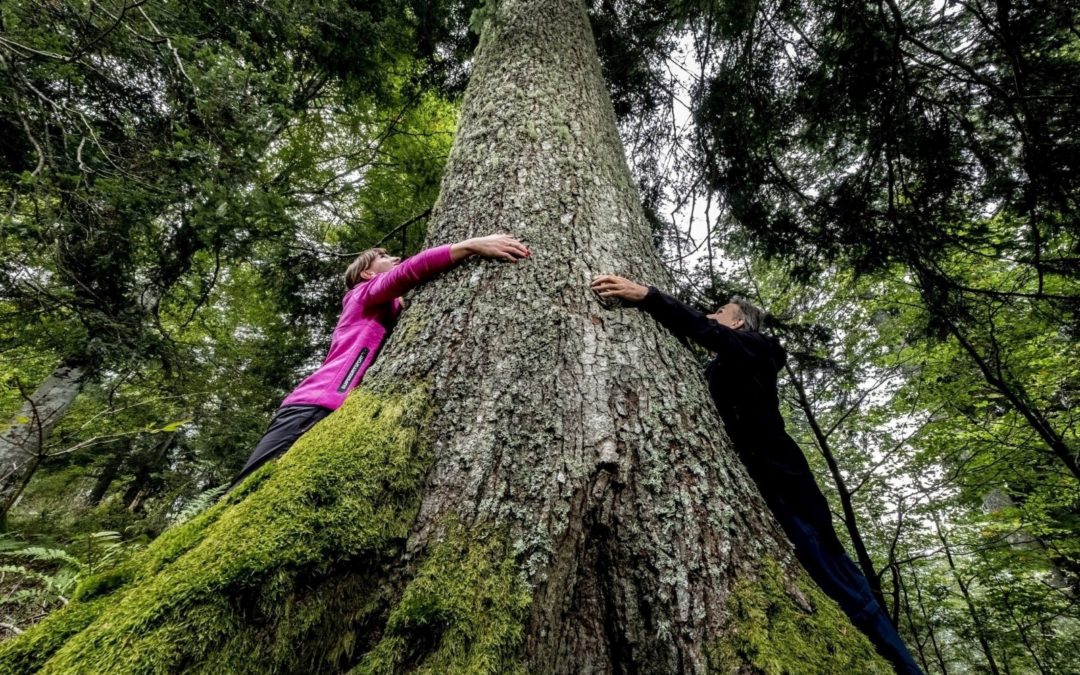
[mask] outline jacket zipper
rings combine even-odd
[[[356,359],[349,370],[346,376],[337,389],[338,394],[347,391],[350,383],[356,375],[358,371],[369,351],[367,347],[361,349]]]

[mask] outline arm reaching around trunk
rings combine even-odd
[[[451,255],[455,263],[474,255],[491,258],[499,258],[514,262],[521,258],[528,257],[531,253],[527,247],[510,235],[502,234],[496,234],[470,239],[451,245]]]
[[[617,297],[631,302],[638,308],[650,314],[660,323],[677,336],[689,339],[714,352],[733,347],[737,342],[735,330],[722,324],[700,311],[686,305],[675,298],[660,291],[654,287],[648,287],[614,275],[600,275],[593,279],[592,289],[602,297]]]
[[[362,275],[366,278],[361,292],[366,294],[369,302],[378,304],[391,301],[431,278],[473,255],[490,258],[499,258],[515,262],[532,254],[526,246],[509,235],[498,234],[474,238],[455,243],[425,250],[398,264],[394,258],[384,256],[388,262],[378,258]],[[383,265],[388,267],[384,270],[378,268]]]

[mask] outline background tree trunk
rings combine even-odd
[[[949,570],[958,588],[968,610],[977,640],[986,659],[989,670],[993,675],[997,675],[1001,672],[992,651],[991,645],[992,641],[986,630],[984,621],[981,616],[970,591],[969,586],[956,564],[949,541],[937,512],[931,509],[931,514],[937,537],[941,544]]]
[[[10,510],[43,458],[44,446],[52,429],[63,417],[80,392],[86,375],[85,369],[76,365],[65,364],[56,368],[50,375],[25,401],[19,411],[0,434],[0,524],[4,523]]]
[[[1064,572],[1054,563],[1044,543],[1024,529],[1018,529],[1004,537],[1010,546],[1019,549],[1039,550],[1046,553],[1047,576],[1045,583],[1056,589],[1065,589],[1069,587],[1070,583]],[[1010,510],[1015,508],[1014,500],[1005,490],[999,487],[993,487],[983,495],[982,508],[987,514],[996,514],[1004,510]]]
[[[56,671],[81,663],[129,673],[152,668],[242,672],[509,672],[602,673],[890,671],[835,606],[807,581],[727,441],[694,359],[678,342],[636,309],[603,307],[588,289],[592,275],[609,271],[660,284],[664,277],[622,151],[582,0],[502,1],[482,8],[483,36],[428,241],[442,243],[496,231],[509,231],[531,245],[533,258],[515,265],[476,261],[419,290],[366,385],[277,462],[262,468],[212,510],[165,535],[122,571],[84,585],[72,606],[0,649],[0,663]]]
[[[94,484],[86,497],[84,504],[88,509],[99,505],[116,479],[125,460],[131,451],[131,438],[122,438],[113,444],[111,451],[95,478]]]
[[[916,598],[922,619],[926,627],[928,638],[931,644],[937,664],[943,675],[948,675],[948,669],[935,632],[933,619],[924,602],[922,591],[915,566],[909,566],[911,576],[916,592]],[[930,673],[930,667],[924,662],[926,671]]]

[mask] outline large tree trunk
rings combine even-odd
[[[63,417],[80,392],[86,375],[85,369],[78,366],[66,364],[57,367],[43,383],[27,398],[17,414],[0,433],[0,524],[6,522],[7,514],[40,464],[48,437],[53,428]]]
[[[117,672],[188,670],[196,672],[556,672],[888,672],[836,606],[808,582],[732,451],[691,355],[636,309],[602,307],[587,287],[592,274],[613,271],[656,283],[664,278],[623,156],[582,0],[500,1],[489,14],[429,237],[435,244],[502,229],[530,243],[534,256],[518,265],[475,262],[418,291],[369,381],[280,460],[259,470],[214,508],[165,535],[123,569],[83,584],[70,607],[3,648],[0,664],[58,673],[82,663]]]

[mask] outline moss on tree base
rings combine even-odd
[[[365,640],[388,610],[387,568],[398,556],[419,506],[422,483],[430,464],[430,452],[421,440],[426,423],[426,393],[419,390],[403,397],[382,397],[357,390],[340,410],[310,431],[281,460],[268,464],[207,512],[166,534],[119,570],[86,581],[69,607],[0,647],[0,672],[23,673],[123,672],[128,673],[203,672],[315,672],[338,669],[368,649]]]
[[[435,547],[406,588],[399,602],[390,614],[382,639],[351,673],[355,675],[406,672],[441,674],[507,674],[524,672],[523,632],[531,594],[518,572],[503,536],[476,530],[467,533],[459,526],[453,526],[445,538]]]
[[[308,433],[283,459],[260,469],[224,500],[186,524],[168,532],[121,568],[85,581],[68,607],[0,647],[0,673],[91,673],[206,673],[341,672],[353,664],[355,675],[403,672],[442,673],[525,673],[524,626],[532,597],[500,532],[451,524],[402,589],[401,551],[417,511],[431,454],[421,440],[425,426],[425,392],[389,398],[358,390],[339,412]],[[740,580],[729,595],[730,630],[708,650],[710,671],[720,673],[891,673],[869,642],[801,571],[793,585],[778,563],[766,559],[757,578]]]
[[[799,567],[793,587],[808,606],[798,601],[780,565],[771,559],[765,559],[756,578],[739,580],[732,589],[727,608],[733,615],[731,629],[709,649],[709,671],[715,673],[761,672],[770,675],[832,675],[838,673],[892,674],[893,670],[878,654],[865,635],[855,628],[838,605],[824,594]]]

